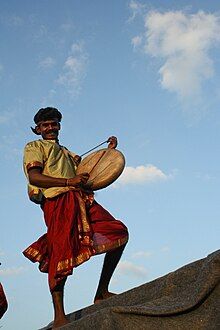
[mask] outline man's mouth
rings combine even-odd
[[[58,135],[58,132],[56,131],[52,131],[54,132],[49,132],[45,133],[45,137],[49,139],[56,139]]]
[[[51,131],[53,132],[48,132],[45,134],[50,135],[57,135],[57,132],[55,131]]]

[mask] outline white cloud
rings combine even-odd
[[[42,24],[42,25],[39,26],[35,34],[34,36],[33,34],[33,38],[36,40],[41,40],[47,36],[48,36],[48,31],[47,26]]]
[[[59,75],[57,82],[59,84],[65,87],[69,93],[73,96],[77,96],[80,93],[81,89],[82,82],[85,77],[86,73],[86,69],[88,62],[88,57],[84,49],[84,46],[82,42],[78,42],[80,43],[74,43],[71,48],[70,54],[67,58],[64,65],[63,69],[63,73]]]
[[[161,252],[166,253],[166,252],[170,252],[170,247],[169,246],[165,246],[161,248]]]
[[[43,97],[40,103],[41,107],[47,107],[48,104],[52,104],[54,102],[54,98],[57,93],[57,90],[52,88],[52,89],[49,90],[47,95]]]
[[[210,56],[210,50],[220,44],[220,17],[216,14],[210,14],[200,11],[195,14],[188,14],[181,11],[169,11],[164,13],[157,11],[151,11],[145,15],[145,28],[143,49],[145,53],[154,57],[159,58],[163,62],[159,70],[161,87],[169,91],[177,93],[180,98],[190,98],[200,93],[203,83],[214,75],[214,67],[213,62]]]
[[[23,18],[17,15],[13,15],[9,18],[11,19],[9,20],[11,25],[16,26],[16,27],[19,26],[23,25],[24,21]]]
[[[73,24],[71,23],[63,23],[63,25],[62,23],[60,27],[61,29],[62,30],[66,32],[70,31],[73,27]]]
[[[171,177],[171,175],[167,175],[163,173],[160,169],[153,165],[149,165],[145,166],[144,165],[140,165],[135,168],[133,167],[125,167],[124,171],[115,184],[115,186],[121,185],[124,184],[143,184],[157,181],[166,180]]]
[[[19,275],[19,274],[24,272],[25,270],[26,272],[26,268],[21,266],[19,267],[14,267],[2,269],[0,271],[0,276],[8,276]]]
[[[197,174],[195,175],[197,179],[205,181],[212,181],[216,179],[217,178],[213,175],[208,173],[204,173],[198,172],[199,173],[195,173]]]
[[[131,15],[128,20],[129,22],[133,21],[136,17],[138,15],[142,14],[142,12],[145,7],[146,6],[137,1],[133,0],[131,0],[129,4],[129,8],[131,12]]]
[[[131,42],[133,46],[134,50],[142,44],[142,36],[136,36],[134,37],[133,37]]]
[[[45,58],[40,61],[39,66],[40,67],[44,69],[50,68],[54,66],[56,62],[54,58],[48,56],[48,57]]]
[[[13,14],[9,15],[1,15],[0,19],[3,24],[7,26],[13,27],[17,27],[22,26],[24,22],[23,18],[17,15]]]
[[[139,277],[145,277],[147,274],[147,272],[145,268],[141,266],[138,266],[132,263],[133,262],[126,261],[121,261],[117,267],[117,272],[121,274],[130,276]]]
[[[140,251],[136,252],[132,254],[132,258],[147,258],[151,257],[153,253],[148,251]]]

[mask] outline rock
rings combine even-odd
[[[89,330],[93,329],[106,330],[149,330],[216,330],[220,329],[220,261],[220,249],[205,258],[189,264],[181,268],[162,277],[133,289],[105,300],[98,304],[87,307],[68,315],[72,323],[59,328],[63,330]],[[50,329],[50,325],[41,330]]]

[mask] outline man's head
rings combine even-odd
[[[34,133],[38,135],[41,135],[43,139],[49,140],[53,140],[58,138],[58,136],[60,128],[60,122],[62,118],[62,114],[55,108],[51,107],[46,107],[48,108],[42,108],[38,111],[34,117],[34,121],[36,125],[35,128],[31,128]]]

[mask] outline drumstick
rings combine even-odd
[[[109,140],[109,139],[105,141],[96,146],[91,149],[80,155],[80,157],[82,157],[88,153],[92,151],[102,145],[110,141]]]

